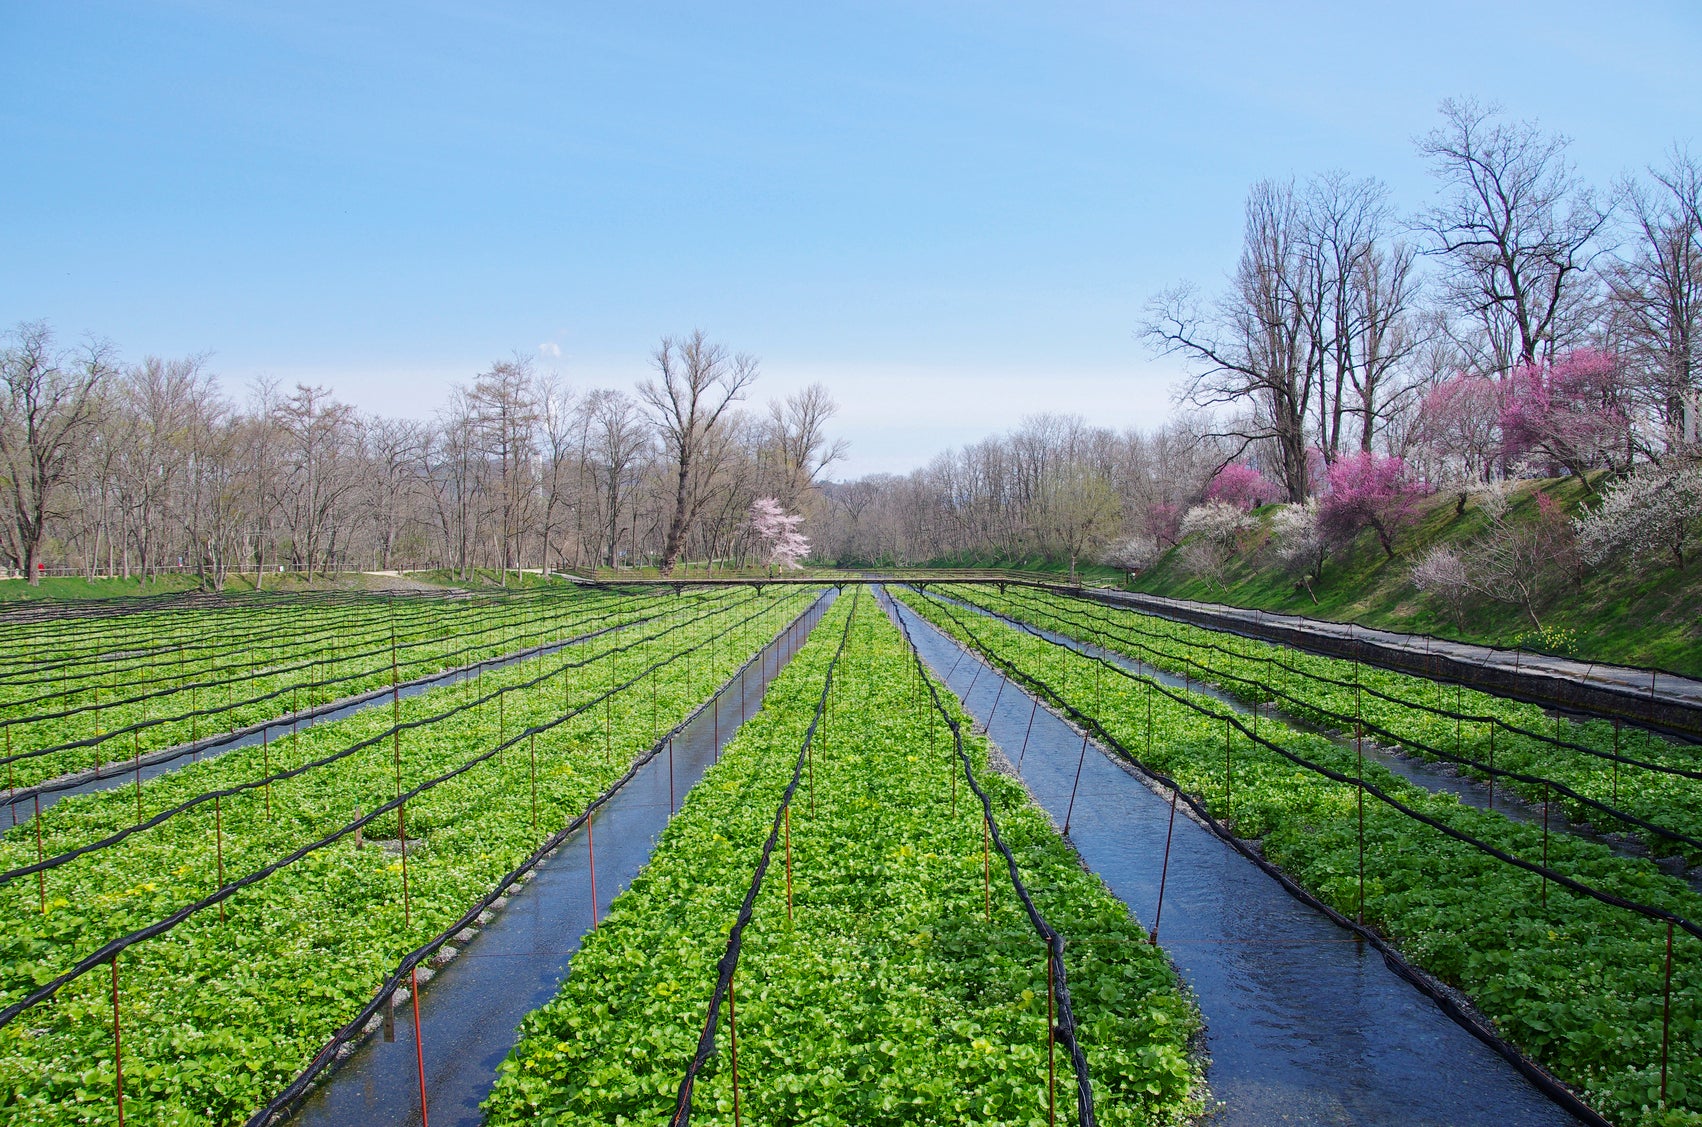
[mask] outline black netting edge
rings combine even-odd
[[[522,740],[562,725],[607,699],[642,682],[651,670],[681,659],[688,650],[661,661],[558,718],[523,730],[446,772],[425,781],[353,821],[267,865],[229,883],[160,920],[112,940],[30,994],[0,1010],[0,1028],[4,1028],[24,1012],[54,996],[63,986],[109,961],[128,948],[166,932],[193,915],[215,905],[310,854],[331,845],[423,793],[456,778]]]
[[[993,842],[1005,859],[1011,881],[1032,925],[1047,946],[1057,1007],[1056,1034],[1064,1043],[1071,1059],[1077,1085],[1077,1115],[1079,1127],[1094,1127],[1096,1120],[1091,1081],[1085,1054],[1080,1044],[1063,959],[1064,944],[1061,936],[1040,914],[1022,880],[1013,854],[1001,837],[992,814],[991,800],[976,780],[970,758],[964,749],[960,724],[944,706],[934,679],[927,676],[924,664],[907,625],[900,614],[897,621],[920,674],[928,686],[933,706],[941,715],[953,733],[955,749],[960,759],[968,785],[981,801]]]
[[[459,932],[472,924],[522,876],[531,871],[577,831],[673,739],[719,699],[731,684],[766,655],[769,650],[820,608],[828,595],[822,594],[737,668],[712,694],[651,746],[618,780],[589,803],[585,811],[549,838],[464,914],[425,943],[403,957],[396,969],[356,1016],[339,1029],[302,1072],[278,1096],[250,1116],[245,1127],[259,1127],[284,1121],[321,1075],[336,1063],[337,1053],[345,1045],[362,1038],[367,1023],[381,1011],[413,971]]]

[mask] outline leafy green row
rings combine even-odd
[[[1394,942],[1410,960],[1467,993],[1507,1039],[1552,1071],[1616,1124],[1702,1124],[1702,943],[1678,931],[1672,977],[1668,1106],[1659,1109],[1666,928],[1658,923],[1571,892],[1408,818],[1367,794],[1364,801],[1364,920]],[[905,594],[904,601],[949,633],[1051,685],[1060,698],[1098,721],[1140,760],[1178,780],[1242,837],[1260,840],[1265,856],[1348,917],[1361,910],[1357,788],[1331,781],[1243,737],[1206,713],[1223,705],[1199,694],[1186,694],[1191,708],[1073,651],[931,598]],[[1645,861],[1620,857],[1601,845],[1556,834],[1545,853],[1550,868],[1599,889],[1693,919],[1702,918],[1702,897]],[[1408,784],[1373,762],[1365,762],[1363,779],[1418,811],[1517,857],[1536,862],[1544,858],[1543,830]],[[1265,721],[1259,734],[1309,761],[1351,776],[1359,768],[1353,752],[1324,737]]]
[[[172,690],[176,667],[162,671],[166,693],[135,700],[137,693],[122,689],[124,701],[70,715],[8,725],[3,736],[13,753],[58,747],[52,754],[36,754],[9,764],[2,781],[6,786],[23,786],[266,720],[389,685],[394,674],[404,680],[497,657],[586,631],[632,622],[655,612],[651,601],[564,593],[549,600],[467,621],[448,617],[430,625],[431,639],[398,656],[397,670],[392,670],[387,643],[379,656],[335,647],[292,654],[281,667],[242,669],[209,688],[207,670],[184,672],[181,690]],[[121,730],[134,723],[149,725],[131,733]],[[88,746],[62,746],[106,737]],[[209,710],[213,713],[169,719]],[[726,600],[725,593],[707,598]]]
[[[782,845],[764,883],[735,976],[739,1095],[746,1123],[879,1124],[1044,1124],[1048,1121],[1046,953],[996,859],[988,866],[979,807],[958,775],[946,726],[929,712],[908,651],[894,626],[864,601],[837,672],[830,712],[789,815],[790,909]],[[661,1123],[670,1115],[704,1023],[722,949],[794,766],[852,599],[841,599],[668,827],[651,862],[579,951],[558,997],[528,1018],[486,1109],[492,1124]],[[1187,1043],[1199,1026],[1170,969],[1123,906],[1078,861],[1016,782],[986,770],[987,743],[977,736],[967,746],[1039,911],[1065,936],[1067,970],[1102,1124],[1177,1123],[1201,1107],[1201,1076]],[[717,1051],[695,1086],[693,1123],[732,1123],[731,1033],[723,1021]],[[1059,1118],[1069,1115],[1069,1066],[1058,1053]]]
[[[359,648],[387,641],[392,622],[401,641],[425,628],[435,629],[444,621],[503,615],[537,600],[531,597],[428,598],[388,599],[369,596],[335,605],[304,598],[255,606],[187,606],[164,612],[117,614],[101,620],[98,632],[79,635],[70,623],[8,629],[5,647],[11,657],[0,669],[5,678],[0,693],[5,715],[19,715],[19,705],[36,702],[27,712],[46,711],[49,704],[84,703],[102,688],[110,699],[114,683],[130,688],[154,678],[174,679],[189,671],[248,671],[250,665],[273,665],[295,653],[336,646]]]
[[[1246,703],[1269,703],[1306,722],[1338,729],[1360,715],[1371,729],[1391,734],[1402,748],[1427,759],[1466,759],[1507,771],[1554,780],[1585,797],[1702,841],[1702,780],[1653,771],[1563,747],[1489,723],[1461,720],[1400,701],[1421,701],[1437,709],[1475,717],[1494,717],[1526,730],[1554,729],[1560,739],[1605,751],[1619,750],[1639,760],[1698,769],[1694,754],[1646,732],[1626,730],[1617,735],[1610,721],[1577,722],[1545,716],[1540,707],[1367,666],[1356,670],[1362,685],[1398,699],[1354,691],[1355,663],[1325,658],[1127,611],[1090,608],[1080,602],[1035,592],[1004,598],[984,589],[952,588],[955,597],[1081,640],[1093,642],[1166,670],[1208,681]],[[1702,861],[1702,850],[1620,820],[1536,783],[1502,778],[1496,782],[1539,804],[1549,797],[1571,820],[1636,834],[1658,853],[1678,852],[1692,862]],[[1464,773],[1483,779],[1489,772],[1465,766]]]
[[[407,802],[407,914],[396,816],[367,825],[364,845],[345,837],[226,899],[224,915],[210,908],[119,956],[126,1120],[133,1123],[237,1122],[279,1090],[372,994],[402,955],[443,927],[625,771],[628,764],[811,601],[813,591],[763,597],[748,613],[728,612],[624,652],[559,674],[568,655],[546,657],[402,702],[403,720],[442,711],[442,702],[551,674],[543,683],[405,734],[399,745],[401,788],[409,788],[462,765],[532,726],[548,724],[634,677],[635,686],[536,736],[536,768],[529,739]],[[29,877],[0,889],[11,922],[0,940],[0,1000],[14,1001],[106,940],[165,916],[217,887],[220,848],[227,882],[248,874],[391,800],[398,790],[395,746],[387,739],[335,766],[225,800],[220,810],[199,809],[50,874],[48,912],[40,912]],[[11,1124],[115,1122],[110,980],[96,971],[0,1029],[0,1118]],[[244,748],[144,784],[148,809],[260,775],[262,750]],[[296,746],[270,748],[272,770],[386,732],[388,709],[303,731]],[[113,792],[66,801],[49,812],[54,825],[86,837],[91,825],[118,826],[135,815],[131,793]],[[33,855],[33,835],[12,833],[3,846],[8,863]],[[671,656],[653,677],[644,671]]]

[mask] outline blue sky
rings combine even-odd
[[[519,349],[578,384],[625,386],[642,376],[659,335],[698,328],[763,360],[758,402],[818,379],[834,391],[853,450],[843,473],[902,470],[1042,409],[1073,411],[1112,426],[1153,426],[1167,414],[1177,366],[1150,358],[1133,334],[1148,295],[1184,277],[1215,288],[1235,261],[1243,196],[1252,181],[1336,169],[1382,177],[1407,211],[1426,203],[1432,187],[1412,146],[1445,96],[1479,96],[1572,137],[1579,169],[1598,184],[1660,158],[1675,141],[1702,148],[1702,4],[1361,3],[351,4],[0,3],[0,260],[0,324],[47,318],[66,340],[90,331],[111,338],[128,358],[206,352],[232,393],[258,375],[322,383],[369,411],[429,416],[450,384]]]

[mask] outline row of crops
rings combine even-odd
[[[588,806],[770,639],[809,608],[818,592],[721,590],[662,599],[557,592],[515,616],[502,647],[581,639],[460,681],[253,747],[243,747],[134,786],[67,798],[0,837],[0,892],[9,920],[0,938],[0,1117],[9,1123],[239,1123],[274,1096],[374,997],[407,954],[433,939]],[[381,609],[382,652],[389,666],[388,609]],[[456,627],[463,638],[486,624],[477,617]],[[176,649],[161,657],[175,674]]]
[[[1649,862],[1593,841],[1425,791],[1363,756],[1356,725],[1415,753],[1462,760],[1461,772],[1493,775],[1526,795],[1568,804],[1568,814],[1641,833],[1667,851],[1695,828],[1685,751],[1599,723],[1556,726],[1534,709],[1422,681],[1313,658],[1127,612],[1043,594],[958,587],[901,596],[914,610],[1118,750],[1164,786],[1172,783],[1199,814],[1292,877],[1308,893],[1444,983],[1465,992],[1505,1039],[1543,1065],[1610,1121],[1623,1124],[1702,1124],[1702,942],[1702,896]],[[1188,685],[1201,680],[1247,703],[1278,708],[1250,710]],[[1590,798],[1628,815],[1615,823]],[[1059,644],[1063,634],[1104,650]]]
[[[1447,763],[1460,772],[1536,804],[1548,803],[1572,822],[1636,838],[1655,856],[1671,854],[1691,864],[1702,861],[1702,769],[1691,746],[1677,745],[1642,729],[1626,729],[1609,719],[1574,720],[1547,715],[1537,706],[1345,660],[1304,654],[1294,650],[1031,589],[1013,588],[1007,594],[958,586],[951,596],[1084,642],[1109,647],[1148,666],[1216,686],[1249,706],[1273,706],[1291,718],[1336,731],[1357,732],[1425,759]]]
[[[157,751],[429,675],[558,642],[654,612],[653,600],[603,593],[570,597],[548,589],[499,596],[311,599],[246,606],[204,606],[9,626],[0,645],[0,759],[7,791],[136,759]]]
[[[272,599],[14,624],[0,641],[0,718],[11,782],[20,787],[355,695],[379,693],[372,708],[101,793],[68,797],[0,835],[0,1121],[35,1124],[243,1122],[288,1099],[414,977],[414,968],[574,828],[773,637],[802,618],[817,626],[663,833],[649,865],[581,946],[557,997],[528,1018],[484,1108],[490,1122],[1176,1124],[1206,1109],[1200,1019],[1160,949],[1057,834],[869,590],[854,587],[823,613],[819,589],[769,587],[658,595],[549,590],[489,599]],[[1659,855],[1702,858],[1696,772],[1685,749],[1609,723],[1557,721],[1530,706],[1030,589],[959,585],[898,595],[913,610],[1136,765],[1232,840],[1403,959],[1469,996],[1496,1031],[1616,1124],[1702,1124],[1702,896],[1645,859],[1560,829],[1582,821]],[[1521,821],[1416,787],[1362,754],[1368,740],[1450,764],[1556,817]],[[402,682],[468,664],[482,672],[405,698]]]
[[[1036,1124],[1096,1117],[1100,1124],[1170,1124],[1202,1110],[1201,1066],[1188,1053],[1198,1022],[1167,963],[1125,908],[1079,862],[1015,780],[989,770],[987,747],[872,598],[861,594],[840,599],[669,825],[648,867],[581,947],[559,996],[529,1018],[486,1107],[490,1123],[604,1123]]]

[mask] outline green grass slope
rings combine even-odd
[[[1414,588],[1409,572],[1414,562],[1434,543],[1464,544],[1485,531],[1486,519],[1473,502],[1457,515],[1455,492],[1444,492],[1422,501],[1413,522],[1396,537],[1396,556],[1389,560],[1369,530],[1331,556],[1311,594],[1276,563],[1262,528],[1248,535],[1219,586],[1191,574],[1173,549],[1129,587],[1143,593],[1229,604],[1481,643],[1566,653],[1587,660],[1654,666],[1702,677],[1702,564],[1681,571],[1665,565],[1643,566],[1621,560],[1593,568],[1561,569],[1548,578],[1538,610],[1544,630],[1539,633],[1519,606],[1474,597],[1457,607]],[[1536,518],[1538,491],[1543,491],[1574,515],[1587,498],[1574,478],[1517,482],[1510,514],[1516,521]]]

